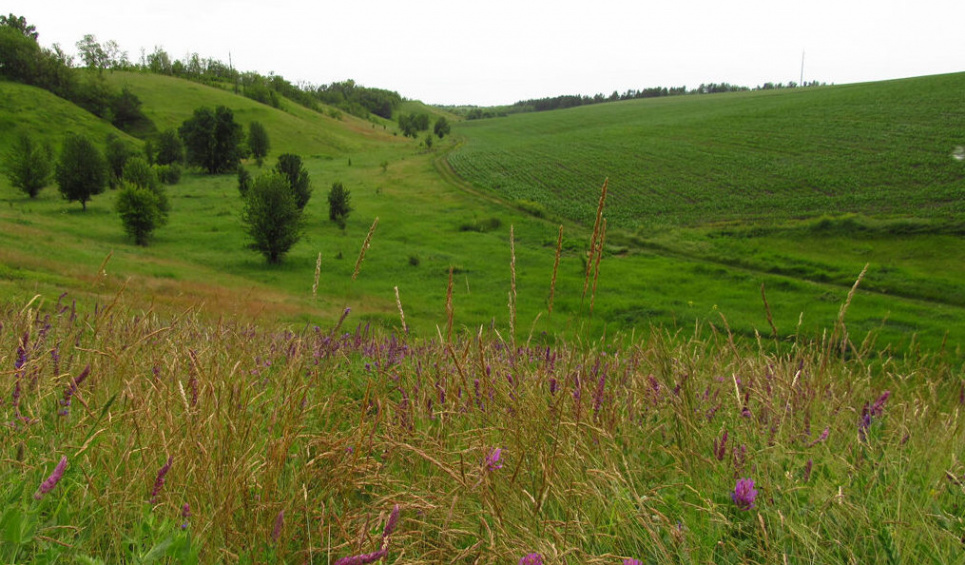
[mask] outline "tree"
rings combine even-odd
[[[252,155],[256,160],[259,167],[261,167],[264,159],[267,155],[270,149],[270,141],[266,130],[260,122],[254,121],[249,124],[248,145]]]
[[[33,141],[26,133],[20,135],[13,145],[4,162],[3,170],[12,185],[20,189],[31,198],[35,198],[41,189],[45,187],[50,181],[52,173],[52,150],[49,145],[41,145]]]
[[[287,180],[294,197],[299,210],[303,210],[307,204],[312,194],[310,179],[307,172],[303,166],[300,156],[290,154],[283,154],[279,156],[275,171],[283,175]]]
[[[59,190],[64,198],[70,202],[79,201],[82,205],[82,209],[86,211],[86,204],[93,196],[102,193],[107,183],[107,162],[87,136],[72,134],[65,139],[55,173],[55,177]]]
[[[123,171],[123,181],[129,185],[139,188],[147,189],[155,193],[162,220],[162,224],[166,222],[170,208],[170,204],[164,188],[160,183],[156,172],[144,158],[139,156],[134,156],[129,159],[125,165]]]
[[[157,138],[154,147],[156,151],[153,157],[156,164],[161,165],[182,164],[184,161],[184,146],[176,131],[171,128],[160,133]]]
[[[350,206],[350,191],[344,188],[342,182],[334,182],[328,194],[329,210],[330,221],[335,222],[341,229],[345,229],[347,218],[352,210]]]
[[[427,133],[424,142],[425,145],[427,150],[431,150],[433,143],[433,138],[432,134]]]
[[[128,160],[134,153],[133,149],[117,135],[113,133],[109,133],[106,138],[105,151],[105,157],[108,165],[109,173],[108,183],[111,189],[115,189],[119,186],[124,174],[124,167]]]
[[[302,212],[296,204],[294,196],[284,175],[274,172],[267,172],[256,179],[247,194],[242,216],[246,232],[252,241],[248,248],[261,252],[269,264],[277,264],[296,242],[300,239],[302,230]]]
[[[450,134],[451,127],[448,121],[445,117],[439,117],[436,121],[434,127],[434,133],[441,139],[446,135]]]
[[[195,110],[192,118],[185,121],[179,129],[179,134],[183,141],[186,152],[187,161],[191,164],[200,166],[210,174],[224,173],[236,170],[241,156],[241,143],[243,139],[243,131],[241,126],[235,122],[232,111],[224,106],[219,106],[212,112],[209,108],[203,107]]]
[[[95,36],[91,34],[85,34],[82,40],[75,43],[79,53],[87,68],[101,71],[108,67],[110,61],[107,53],[101,45],[97,41]]]
[[[34,25],[28,25],[24,17],[20,16],[18,17],[11,13],[9,16],[4,16],[0,15],[0,27],[9,27],[19,32],[24,36],[36,42],[38,39],[38,34]]]
[[[125,232],[134,240],[135,244],[143,246],[147,245],[155,229],[162,226],[166,219],[162,211],[162,207],[157,193],[149,188],[144,188],[131,184],[126,184],[118,193],[116,204],[116,209],[121,218]]]

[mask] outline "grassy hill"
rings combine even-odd
[[[535,200],[555,215],[592,225],[598,195],[595,183],[587,180],[610,177],[610,225],[632,230],[661,226],[696,225],[729,221],[756,222],[850,212],[871,215],[914,215],[931,218],[963,218],[965,211],[962,189],[965,178],[965,166],[949,157],[956,147],[965,143],[965,107],[961,102],[965,79],[965,73],[877,83],[802,89],[639,100],[461,123],[457,130],[468,142],[448,159],[455,172],[476,186],[510,200]]]
[[[609,231],[595,293],[583,293],[588,230],[567,221],[556,279],[553,314],[548,309],[559,224],[514,208],[511,194],[479,189],[452,175],[442,158],[448,154],[454,164],[491,139],[515,145],[518,155],[529,155],[542,140],[566,130],[573,145],[581,138],[572,132],[592,129],[587,112],[611,113],[625,121],[642,112],[650,122],[703,124],[696,116],[740,122],[736,117],[764,103],[772,115],[794,115],[796,100],[833,95],[833,89],[624,103],[460,125],[462,145],[448,138],[429,152],[376,123],[345,116],[338,120],[287,101],[277,110],[226,91],[168,77],[114,72],[109,79],[134,91],[159,129],[175,127],[198,106],[228,105],[242,124],[255,119],[266,125],[273,144],[268,167],[283,150],[303,155],[316,191],[307,209],[306,233],[281,266],[269,267],[248,249],[239,219],[242,205],[233,175],[211,177],[191,172],[170,189],[172,219],[148,249],[130,245],[113,210],[113,193],[96,197],[85,214],[61,200],[53,187],[28,200],[0,179],[0,294],[19,302],[39,293],[52,298],[64,290],[102,302],[120,291],[145,303],[181,309],[201,305],[204,311],[302,323],[336,319],[347,306],[360,318],[398,328],[397,286],[411,331],[427,337],[446,325],[450,269],[455,327],[493,325],[508,332],[512,227],[516,282],[516,334],[521,338],[572,330],[592,335],[656,326],[679,330],[701,319],[727,325],[734,334],[751,337],[773,333],[760,295],[763,283],[780,340],[818,335],[836,323],[840,306],[865,263],[871,264],[847,317],[856,336],[876,330],[881,346],[938,348],[946,339],[953,349],[964,342],[965,250],[952,219],[937,215],[909,220],[834,217],[793,222],[786,208],[774,214],[782,220],[759,225],[760,215],[752,211],[726,225]],[[12,101],[0,115],[18,128],[35,129],[59,143],[57,124],[71,124],[100,140],[113,128],[80,110],[34,89],[0,82],[0,96]],[[577,202],[582,215],[594,213],[604,172],[622,163],[622,154],[597,153],[589,142],[562,164],[549,158],[533,170],[533,178],[553,169],[583,170],[583,204],[571,195],[557,200]],[[325,193],[336,180],[351,190],[353,211],[344,233],[327,220]],[[614,176],[606,213],[613,225],[626,216],[627,196]],[[357,277],[352,279],[361,246],[376,217],[380,220]],[[936,167],[952,176],[956,163],[945,152]],[[874,85],[866,85],[853,105],[876,99]],[[311,293],[318,254],[323,261],[317,294]],[[693,132],[688,147],[704,146],[705,140]],[[690,176],[712,175],[695,163]],[[931,86],[952,90],[944,76]],[[539,121],[556,125],[537,135]],[[516,164],[508,154],[495,168]],[[771,160],[784,153],[757,151]],[[47,118],[51,108],[61,113],[55,121]],[[643,130],[627,126],[630,139]],[[543,202],[550,213],[563,211]]]

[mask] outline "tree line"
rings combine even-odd
[[[608,96],[598,92],[595,96],[581,95],[565,95],[518,101],[511,105],[492,108],[468,107],[449,107],[448,109],[471,120],[506,116],[510,114],[556,110],[588,105],[629,100],[675,96],[713,94],[729,92],[744,92],[754,90],[768,90],[790,88],[822,86],[827,84],[816,81],[802,85],[792,82],[786,84],[769,82],[754,88],[726,83],[704,83],[690,90],[686,86],[674,87],[653,87],[636,90],[631,89],[622,93],[615,91]]]

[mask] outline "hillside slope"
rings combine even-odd
[[[732,220],[799,218],[832,213],[851,212],[873,215],[902,215],[910,211],[928,217],[965,216],[965,199],[961,199],[965,165],[949,157],[956,147],[965,144],[965,73],[886,82],[802,89],[639,100],[461,123],[455,130],[468,141],[448,158],[455,172],[478,187],[498,194],[507,199],[536,201],[557,215],[592,225],[598,194],[596,179],[610,178],[609,216],[610,224],[630,229],[658,225],[693,225]]]

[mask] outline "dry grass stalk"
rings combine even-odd
[[[399,289],[396,285],[394,288],[397,306],[399,311],[403,332],[408,335],[408,329],[406,324],[405,317],[400,297]]]
[[[447,289],[446,300],[447,330],[447,342],[451,342],[454,312],[452,299],[453,293],[453,275],[454,269],[450,265]]]
[[[548,313],[552,315],[555,291],[555,287],[557,278],[558,268],[560,262],[562,245],[563,229],[562,223],[559,228],[557,245],[553,270],[550,293],[548,303]]]
[[[767,301],[765,291],[765,283],[762,282],[761,287],[761,292],[762,298],[766,312],[767,320],[772,330],[772,337],[776,339],[778,336],[778,331],[773,321],[772,313],[768,302]]]
[[[600,234],[597,246],[595,261],[593,282],[591,295],[590,310],[590,314],[592,315],[594,305],[599,273],[599,268],[603,253],[602,252],[606,234],[607,223],[606,218],[603,218]]]
[[[840,332],[841,340],[841,353],[843,357],[846,353],[849,338],[846,326],[844,322],[846,313],[849,308],[856,291],[868,270],[870,263],[867,263],[862,270],[848,294],[846,300],[842,305],[839,312],[835,332]]]
[[[511,260],[510,264],[511,276],[511,289],[509,295],[510,333],[510,337],[514,350],[515,348],[516,309],[517,290],[516,287],[516,263],[514,237],[514,226],[510,226],[510,242]]]
[[[369,248],[371,239],[377,226],[379,219],[380,218],[376,217],[364,241],[352,276],[352,280],[356,279],[359,272],[367,250]]]
[[[585,274],[584,286],[581,299],[584,299],[589,286],[589,278],[594,262],[594,254],[597,248],[597,242],[599,237],[601,225],[603,217],[603,212],[608,189],[608,178],[606,178],[602,187],[592,236],[591,237],[590,247]]]
[[[312,293],[313,299],[317,297],[317,292],[320,276],[320,270],[321,266],[322,256],[321,252],[319,252],[316,263],[314,276],[314,280],[312,288]]]

